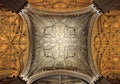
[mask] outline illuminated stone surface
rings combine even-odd
[[[85,26],[89,20],[88,17],[89,19],[90,14],[87,14],[74,17],[75,16],[66,16],[68,17],[60,16],[44,16],[37,14],[29,14],[29,16],[33,30],[34,48],[34,56],[35,58],[33,63],[32,64],[30,72],[31,73],[36,71],[35,69],[37,68],[37,71],[42,71],[40,70],[47,69],[52,69],[56,68],[63,69],[70,69],[74,70],[75,69],[89,74],[91,73],[89,69],[88,68],[87,72],[83,69],[88,67],[90,67],[89,66],[86,60],[87,59],[89,59],[87,55],[87,34]],[[84,59],[85,57],[86,59]]]
[[[74,12],[62,13],[48,12],[44,12],[36,9],[29,5],[25,8],[21,14],[25,19],[29,26],[30,33],[31,39],[31,52],[30,50],[31,55],[27,65],[26,70],[22,72],[21,77],[29,84],[37,80],[50,75],[56,75],[56,77],[59,75],[64,75],[76,77],[80,79],[82,79],[90,83],[97,79],[99,75],[96,71],[90,59],[91,59],[91,57],[88,51],[90,47],[90,45],[88,43],[90,39],[89,40],[87,39],[91,37],[88,36],[88,26],[90,23],[91,19],[92,18],[93,22],[95,18],[99,16],[93,9],[92,6],[89,6],[88,8]],[[96,17],[92,17],[95,14]]]

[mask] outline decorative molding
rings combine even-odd
[[[56,75],[58,76],[54,75],[53,76],[45,77],[34,82],[32,83],[35,84],[89,84],[87,82],[83,80],[76,77],[69,76],[63,75]]]

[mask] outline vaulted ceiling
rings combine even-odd
[[[0,14],[0,78],[9,77],[17,77],[21,72],[24,68],[26,64],[29,54],[29,38],[27,25],[25,21],[22,17],[17,14],[10,11],[1,4],[0,5],[0,9],[1,7]],[[92,53],[93,58],[96,69],[98,69],[103,76],[107,78],[107,77],[115,79],[116,78],[120,78],[120,11],[118,10],[113,10],[104,14],[100,17],[98,19],[94,24],[92,35],[91,39]],[[44,11],[55,12],[69,12],[76,11],[80,9],[82,9],[88,6],[92,3],[92,0],[47,0],[29,0],[29,3],[34,7],[37,9]]]

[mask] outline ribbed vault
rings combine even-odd
[[[77,72],[81,71],[86,74],[89,75],[93,74],[90,68],[87,71],[86,67],[90,67],[89,64],[82,65],[83,61],[85,64],[84,60],[88,60],[90,58],[84,57],[87,59],[83,59],[81,63],[82,67],[86,66],[85,68],[78,67],[78,63],[77,59],[67,61],[65,60],[76,58],[75,52],[79,53],[80,51],[79,55],[87,56],[83,54],[80,54],[83,50],[73,50],[76,46],[83,45],[79,47],[84,47],[83,53],[89,54],[86,47],[87,43],[87,39],[82,40],[79,42],[77,38],[76,40],[76,36],[77,34],[73,31],[77,31],[77,29],[74,29],[74,28],[72,22],[75,23],[75,20],[81,23],[82,22],[83,23],[82,27],[87,26],[86,28],[90,28],[89,27],[88,23],[87,25],[87,20],[90,21],[91,13],[89,14],[79,16],[79,13],[74,12],[77,11],[84,9],[90,5],[90,4],[94,3],[97,8],[93,7],[96,12],[97,9],[97,13],[103,12],[104,13],[107,11],[115,9],[120,9],[120,1],[118,0],[110,1],[112,0],[94,0],[92,3],[92,0],[30,0],[28,1],[24,0],[12,1],[14,0],[9,1],[1,0],[0,3],[0,9],[1,7],[0,16],[0,70],[0,78],[9,77],[16,77],[20,75],[22,71],[25,71],[24,67],[26,67],[30,53],[31,46],[35,46],[33,50],[37,55],[31,55],[37,57],[37,61],[35,60],[34,62],[34,57],[32,59],[33,64],[32,64],[30,69],[27,75],[28,78],[36,73],[41,71],[60,69],[75,70],[72,68],[76,68]],[[120,62],[120,56],[119,58],[120,52],[119,46],[120,40],[120,24],[119,26],[120,20],[120,12],[116,10],[117,11],[110,12],[105,14],[98,18],[98,19],[94,24],[92,32],[91,41],[91,50],[94,63],[96,68],[104,77],[115,78],[120,78],[120,70],[119,66]],[[35,45],[31,45],[31,40],[30,42],[31,36],[30,37],[31,29],[27,26],[30,26],[23,16],[22,18],[20,14],[24,12],[26,14],[30,17],[30,21],[34,29],[32,30],[32,37],[36,38],[40,38],[36,40],[35,39],[31,39],[34,41]],[[46,58],[42,57],[39,60],[38,57],[39,57],[37,53],[42,52],[40,51],[45,51],[44,53]],[[28,6],[32,8],[33,9],[37,10],[29,12],[28,13],[29,9],[28,7],[27,13],[20,9],[27,9]],[[44,61],[39,68],[39,69],[35,67],[37,62],[39,65],[38,61]],[[68,17],[67,20],[62,16],[63,17],[55,17],[55,15],[53,14],[65,15],[65,17]],[[88,33],[87,29],[86,29],[84,34],[81,34],[86,38]],[[61,78],[63,77],[58,75],[55,80],[59,81],[59,77]],[[47,31],[43,32],[45,33],[41,33],[42,29],[39,30],[40,27]],[[35,13],[36,11],[43,11],[39,14]],[[78,18],[84,18],[80,21],[75,19]],[[63,56],[63,52],[69,52],[71,53],[65,54]],[[40,49],[40,48],[43,43],[44,49]],[[41,79],[37,81],[49,81],[47,80],[43,80]],[[56,37],[49,37],[48,34],[52,36],[52,35]],[[66,48],[66,44],[67,46],[71,46],[73,47]],[[62,31],[58,31],[60,26]],[[68,28],[71,28],[71,30],[64,30]],[[55,66],[49,66],[48,67],[49,63],[50,64]],[[68,37],[63,38],[66,34]],[[39,42],[40,40],[41,38],[43,42]],[[67,16],[67,13],[70,13],[69,16]],[[83,39],[83,37],[82,36],[78,37]],[[50,59],[48,61],[44,60],[46,59]],[[52,22],[52,20],[53,19],[56,21]],[[51,29],[53,34],[50,33]],[[85,11],[89,11],[87,8]],[[86,12],[82,11],[80,12],[84,13]],[[42,36],[42,34],[44,38],[38,36]],[[51,47],[53,48],[51,49],[47,49]],[[54,46],[55,42],[57,44]],[[79,82],[83,79],[79,79],[81,80],[77,82]],[[78,27],[78,32],[79,32],[79,28]],[[38,50],[35,49],[38,47]],[[41,15],[43,12],[43,16]],[[68,21],[68,23],[64,23]],[[59,39],[63,39],[62,41]],[[35,24],[40,23],[37,25]],[[70,39],[73,38],[74,36],[74,39]],[[47,78],[50,79],[51,81],[51,78]],[[73,43],[76,42],[76,44]],[[72,17],[77,17],[75,18]],[[33,22],[31,21],[34,20]],[[81,21],[83,20],[84,22]],[[62,33],[65,32],[64,34]],[[69,34],[71,33],[72,35]]]

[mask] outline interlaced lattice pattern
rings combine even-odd
[[[119,14],[115,12],[111,12],[111,15],[110,13],[106,15],[102,15],[95,24],[93,32],[92,42],[92,46],[93,54],[94,61],[96,65],[104,77],[105,76],[109,76],[111,78],[120,78],[120,18]]]
[[[93,0],[29,0],[30,4],[36,8],[41,10],[55,12],[67,12],[71,11],[80,10],[82,8],[89,6],[92,1]]]
[[[28,42],[29,44],[28,40],[29,39],[28,37],[28,33],[26,25],[22,18],[18,15],[10,12],[4,12],[0,11],[0,76],[3,77],[9,77],[16,76],[21,72],[25,65],[27,60],[28,52],[28,47],[29,49]]]

